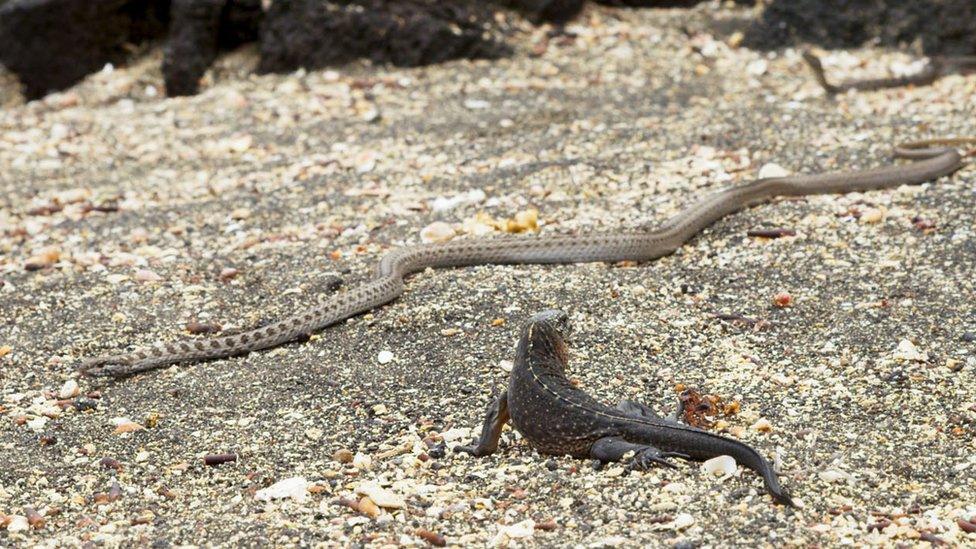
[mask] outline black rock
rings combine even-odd
[[[171,22],[164,55],[163,70],[167,96],[190,95],[198,92],[200,78],[215,59],[219,51],[231,49],[244,43],[256,40],[263,15],[260,0],[173,0],[171,8]]]
[[[0,4],[0,62],[20,78],[27,99],[39,98],[49,92],[66,88],[109,63],[119,63],[131,55],[131,46],[164,35],[169,7],[169,0],[9,0]]]
[[[814,43],[827,48],[841,48],[856,47],[871,42],[890,47],[905,47],[919,40],[925,54],[969,55],[976,52],[976,3],[971,0],[921,0],[915,1],[893,0],[774,0],[764,8],[763,16],[747,30],[744,45],[761,49],[772,49],[800,43]]]
[[[379,0],[279,0],[271,5],[261,30],[261,72],[291,71],[300,67],[315,68],[340,65],[358,59],[364,59],[401,66],[417,66],[461,58],[495,58],[507,53],[509,48],[485,36],[493,12],[481,3],[469,1],[405,0],[394,2]]]

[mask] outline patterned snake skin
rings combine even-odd
[[[654,231],[481,239],[465,239],[444,243],[401,248],[388,253],[380,260],[375,278],[362,286],[334,294],[321,304],[267,326],[241,333],[212,338],[159,343],[124,354],[98,357],[84,361],[79,369],[87,375],[121,377],[174,363],[232,356],[280,345],[392,301],[404,292],[404,276],[423,269],[488,264],[523,264],[646,261],[670,254],[699,231],[726,215],[778,196],[794,196],[861,191],[922,183],[952,173],[963,166],[962,155],[953,147],[976,142],[976,137],[936,139],[903,144],[895,148],[895,156],[915,160],[909,164],[888,166],[860,171],[768,178],[721,190],[706,196],[669,219]]]

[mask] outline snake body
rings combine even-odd
[[[358,287],[335,293],[318,305],[263,327],[240,333],[212,338],[159,343],[124,354],[98,357],[84,361],[80,369],[88,375],[121,377],[174,363],[228,357],[283,344],[392,301],[404,293],[404,276],[425,269],[490,264],[539,264],[632,261],[649,261],[671,253],[704,228],[726,215],[780,196],[795,196],[862,191],[923,183],[954,172],[963,165],[962,155],[953,147],[976,142],[976,138],[948,138],[914,142],[895,147],[895,156],[915,160],[905,165],[893,165],[859,171],[767,178],[728,188],[705,196],[666,221],[658,229],[642,232],[605,232],[575,235],[552,235],[537,237],[504,237],[488,239],[464,239],[442,243],[399,248],[381,258],[373,279]]]
[[[836,84],[831,83],[827,80],[825,70],[819,57],[810,51],[804,51],[802,56],[812,71],[816,80],[827,93],[831,95],[843,93],[849,90],[869,91],[908,86],[923,86],[931,84],[938,79],[955,70],[963,70],[976,68],[976,56],[939,56],[930,58],[927,64],[917,73],[903,76],[864,79],[847,81]]]

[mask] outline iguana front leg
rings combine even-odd
[[[500,437],[503,427],[510,419],[507,396],[507,391],[503,391],[499,397],[489,406],[480,437],[473,444],[455,447],[455,451],[468,453],[478,457],[489,455],[497,450]]]

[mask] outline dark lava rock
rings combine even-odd
[[[169,0],[9,0],[0,4],[0,62],[20,78],[27,99],[38,98],[49,92],[62,89],[75,83],[87,75],[102,68],[107,63],[119,63],[131,54],[131,46],[162,35],[165,31],[169,6]]]
[[[167,96],[190,95],[197,93],[200,79],[208,67],[212,64],[220,50],[228,50],[247,42],[256,40],[263,13],[260,0],[173,0],[171,10],[171,22],[164,55],[163,70]]]
[[[827,48],[856,47],[876,40],[881,46],[906,47],[919,40],[925,54],[963,55],[976,53],[976,3],[972,0],[860,0],[775,0],[765,8],[761,18],[747,30],[744,45],[761,49],[770,49],[802,43],[814,43]]]
[[[339,65],[358,59],[364,59],[401,66],[417,66],[461,58],[494,58],[508,53],[507,47],[485,36],[492,14],[491,9],[482,3],[470,1],[404,0],[393,2],[378,0],[280,0],[271,4],[261,31],[261,62],[258,70],[265,72],[291,71],[300,67],[311,68]]]
[[[510,2],[511,6],[521,11],[531,20],[536,23],[547,22],[557,24],[564,24],[575,18],[582,10],[585,4],[585,0],[519,0]]]

